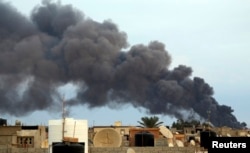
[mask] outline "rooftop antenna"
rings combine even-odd
[[[65,130],[66,116],[67,114],[65,113],[67,113],[65,109],[65,103],[64,94],[62,97],[62,142],[68,144],[78,142],[78,138],[74,138],[75,134],[76,122],[75,122],[73,134],[73,137],[65,137],[65,132],[68,132],[66,131]]]
[[[62,142],[64,139],[65,125],[65,103],[64,96],[63,94],[62,101]]]
[[[207,123],[208,121],[208,127],[207,127],[209,131],[209,138],[211,136],[210,127],[211,123],[210,125],[210,117],[211,111],[209,109],[207,112],[208,117],[207,121],[208,119]]]
[[[211,111],[209,109],[207,112],[208,117],[207,121],[210,125],[210,117]]]

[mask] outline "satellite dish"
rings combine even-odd
[[[93,142],[95,147],[120,147],[122,142],[121,136],[120,136],[118,132],[117,132],[113,129],[104,129],[96,133],[96,136],[95,134]]]
[[[232,136],[228,133],[227,132],[227,137],[231,137]]]
[[[135,150],[132,148],[128,148],[127,151],[127,153],[135,153]]]
[[[192,146],[195,146],[195,141],[193,140],[191,140],[190,143]]]
[[[184,147],[184,143],[180,140],[175,140],[176,143],[178,147]]]
[[[200,137],[197,137],[194,139],[200,143]]]
[[[159,129],[161,130],[159,130],[161,134],[167,138],[173,138],[173,134],[172,133],[169,129],[164,126],[160,125],[162,126],[159,126]]]
[[[170,147],[174,147],[173,143],[169,143],[168,146]]]

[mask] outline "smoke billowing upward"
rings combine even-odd
[[[142,44],[133,45],[128,51],[122,51],[128,46],[126,33],[120,31],[116,25],[110,21],[105,21],[101,23],[95,21],[91,19],[86,19],[83,13],[75,9],[70,5],[62,5],[58,3],[46,2],[33,9],[30,19],[26,18],[15,9],[7,3],[0,1],[0,112],[15,115],[26,115],[31,112],[37,110],[45,110],[55,105],[54,97],[58,95],[57,87],[69,83],[73,83],[79,86],[77,97],[70,100],[70,104],[88,104],[89,107],[96,107],[110,104],[111,101],[120,104],[130,103],[137,108],[142,107],[148,110],[152,114],[162,114],[174,116],[178,118],[184,118],[180,110],[192,111],[204,118],[207,118],[207,111],[211,110],[211,122],[215,125],[220,126],[224,125],[232,127],[240,127],[240,124],[232,113],[233,111],[230,106],[220,105],[213,97],[213,89],[201,78],[195,77],[191,80],[192,69],[184,65],[180,65],[172,70],[168,69],[171,62],[171,57],[165,48],[164,44],[158,41],[153,41],[146,45]]]

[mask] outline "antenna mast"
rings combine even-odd
[[[65,125],[65,105],[64,96],[63,94],[62,101],[62,142],[64,139]]]

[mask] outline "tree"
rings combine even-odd
[[[243,128],[247,128],[247,126],[246,122],[242,122],[241,125]]]
[[[163,122],[159,122],[159,118],[156,116],[152,116],[154,117],[142,117],[140,122],[139,120],[138,122],[140,125],[140,127],[153,128],[159,127]]]
[[[189,127],[198,126],[201,124],[200,121],[197,120],[185,121],[183,119],[179,119],[175,122],[173,122],[172,127],[173,128],[177,128],[175,129],[181,130],[185,127]]]

